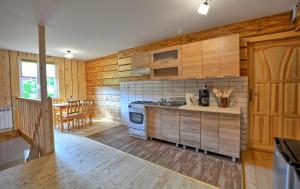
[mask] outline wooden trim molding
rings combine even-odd
[[[2,133],[0,133],[0,142],[2,142],[16,138],[20,136],[21,136],[21,134],[19,130],[13,130],[15,131],[10,131]]]

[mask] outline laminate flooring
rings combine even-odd
[[[193,149],[183,149],[174,145],[174,144],[156,140],[143,140],[135,138],[129,136],[127,127],[123,126],[118,126],[89,136],[87,137],[91,139],[128,153],[159,165],[193,178],[210,184],[225,189],[238,189],[242,188],[242,164],[239,162],[232,162],[231,158],[214,154],[204,155],[203,151],[197,152]]]
[[[149,162],[110,147],[88,139],[84,137],[68,133],[55,132],[55,153],[49,155],[39,159],[1,171],[0,172],[0,189],[40,189],[45,188],[49,189],[66,188],[74,188],[79,189],[83,188],[112,189],[155,189],[159,188],[186,189],[214,189],[215,187],[183,175]]]

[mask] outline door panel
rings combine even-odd
[[[284,118],[283,121],[283,137],[299,140],[300,140],[300,118]]]
[[[250,65],[252,65],[250,77],[250,85],[253,91],[253,101],[251,102],[250,121],[250,134],[249,143],[252,148],[262,150],[268,150],[273,149],[274,137],[285,137],[297,139],[300,139],[300,63],[300,40],[296,40],[292,41],[279,41],[263,45],[261,44],[254,45],[250,50],[251,54],[249,55]]]

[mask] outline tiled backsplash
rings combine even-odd
[[[237,104],[241,107],[242,114],[241,115],[241,149],[245,150],[247,145],[248,113],[247,111],[248,107],[248,77],[240,77],[238,78],[219,79],[199,80],[189,80],[167,81],[141,81],[125,82],[121,82],[120,87],[121,120],[122,124],[128,125],[129,118],[128,115],[128,103],[135,101],[143,100],[154,101],[158,101],[162,98],[180,97],[184,97],[186,93],[191,93],[198,96],[198,92],[200,88],[203,88],[205,84],[211,88],[216,87],[214,88],[222,89],[233,88],[233,96],[234,96],[232,104],[233,106]],[[216,103],[214,98],[211,94],[211,103]]]

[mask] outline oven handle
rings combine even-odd
[[[129,107],[129,112],[141,113],[144,114],[144,109],[130,108]]]

